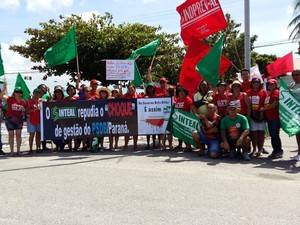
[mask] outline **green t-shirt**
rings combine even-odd
[[[237,116],[235,120],[232,120],[228,115],[224,117],[221,121],[221,132],[226,134],[227,137],[232,140],[237,140],[245,130],[249,130],[250,128],[248,121],[248,119],[244,116],[240,114],[237,114]]]
[[[45,93],[42,97],[42,99],[44,99],[48,101],[50,100],[50,96],[49,93]]]

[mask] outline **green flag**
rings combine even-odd
[[[130,57],[133,59],[137,59],[140,56],[154,56],[156,54],[157,48],[160,42],[160,38],[159,38],[155,40],[140,48],[139,48],[132,53]]]
[[[218,74],[219,76],[220,65],[222,52],[222,48],[224,39],[224,35],[222,35],[222,36],[210,50],[198,63],[196,66],[196,71],[199,72],[202,77],[214,87],[216,87],[219,80]]]
[[[30,98],[30,93],[29,89],[26,84],[20,73],[19,72],[16,79],[15,88],[18,87],[22,89],[23,93],[23,100],[25,100],[25,101]]]
[[[54,45],[47,50],[44,54],[44,58],[47,63],[48,67],[54,67],[54,66],[63,64],[75,58],[77,54],[76,38],[76,34],[75,29],[73,26],[70,31],[61,39]]]
[[[135,61],[134,64],[134,80],[130,82],[136,86],[139,86],[143,84],[143,80],[142,79],[137,65]],[[132,55],[128,58],[126,59],[129,60],[134,60],[132,57],[131,59]]]
[[[283,130],[290,136],[296,135],[296,134],[300,133],[300,99],[289,89],[281,78],[280,79],[280,90],[279,107],[280,123]]]
[[[5,74],[4,69],[3,62],[1,54],[1,44],[0,46],[0,76],[1,76]]]
[[[190,113],[177,109],[174,108],[171,114],[168,122],[167,129],[169,131],[176,137],[186,142],[195,146],[196,148],[196,144],[193,140],[192,136],[192,132],[195,130],[200,130],[201,124],[201,122],[197,116],[191,113]]]

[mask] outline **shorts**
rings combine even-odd
[[[31,133],[40,132],[41,128],[40,130],[40,124],[36,125],[31,124],[29,119],[27,119],[27,131]]]
[[[23,123],[22,123],[18,125],[14,123],[13,124],[10,120],[10,118],[6,117],[5,120],[5,124],[8,131],[19,130],[23,128]]]
[[[264,131],[265,129],[266,123],[265,121],[261,122],[255,122],[254,120],[250,119],[250,131]]]

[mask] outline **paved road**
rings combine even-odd
[[[289,161],[289,157],[295,153],[296,142],[294,137],[290,138],[282,133],[282,137],[285,153],[283,159],[271,161],[264,156],[248,162],[225,158],[213,160],[204,157],[196,158],[190,153],[150,150],[144,150],[145,144],[141,145],[138,151],[126,151],[108,152],[92,154],[87,152],[71,153],[46,153],[30,156],[25,154],[21,157],[0,157],[0,224],[9,225],[26,224],[30,225],[61,224],[185,224],[264,224],[268,225],[273,224],[299,224],[300,218],[299,202],[300,194],[300,162]],[[28,150],[27,142],[23,141],[22,152]],[[266,140],[265,146],[270,151],[270,140]],[[4,151],[9,152],[7,144]],[[140,138],[140,142],[144,143],[145,139]]]

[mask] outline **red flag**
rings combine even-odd
[[[227,28],[227,23],[222,10],[219,0],[210,1],[188,0],[176,8],[177,12],[180,14],[181,36],[185,45],[189,45],[191,38],[194,37],[201,39],[205,38],[211,34],[223,29]]]
[[[292,52],[291,52],[286,55],[280,58],[279,58],[272,63],[268,65],[267,66],[266,68],[268,72],[272,78],[276,77],[280,75],[286,74],[288,72],[292,72],[294,69],[293,61],[293,57]]]
[[[193,95],[196,91],[198,85],[202,78],[196,70],[196,66],[199,61],[208,53],[211,48],[209,45],[203,42],[198,39],[194,38],[195,39],[192,39],[190,44],[187,50],[183,63],[180,74],[179,82],[184,88],[188,90],[190,95]],[[223,74],[231,65],[232,63],[225,56],[221,56],[221,58],[219,76]]]

